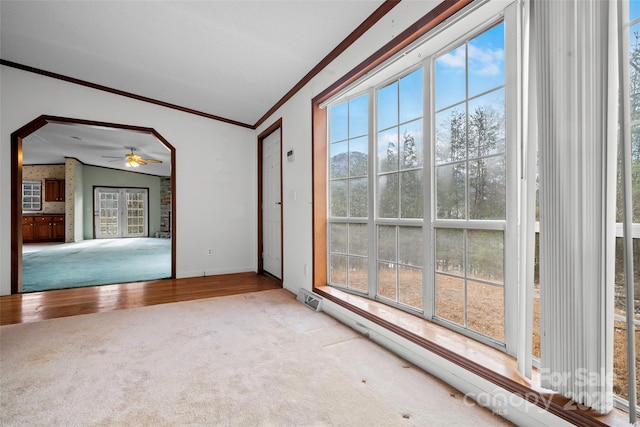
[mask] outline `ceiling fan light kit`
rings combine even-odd
[[[153,159],[149,159],[143,158],[139,155],[134,153],[137,149],[134,147],[125,147],[132,152],[125,154],[125,167],[131,167],[135,168],[139,166],[148,164],[149,163],[162,163],[162,160]],[[107,155],[102,157],[108,157]]]

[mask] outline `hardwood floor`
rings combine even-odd
[[[238,294],[283,288],[281,283],[274,278],[251,272],[182,279],[171,279],[115,285],[108,285],[9,295],[0,297],[0,325],[33,322],[62,317],[109,311],[167,303]]]

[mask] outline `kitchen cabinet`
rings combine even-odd
[[[23,216],[22,232],[23,236],[23,242],[29,242],[34,240],[34,216]]]
[[[65,200],[65,180],[57,179],[45,179],[45,192],[44,194],[46,202],[60,202]]]
[[[52,232],[51,236],[52,240],[57,241],[65,241],[65,219],[64,215],[56,215],[52,217]]]
[[[49,215],[41,215],[23,216],[23,243],[35,242],[63,241],[65,240],[65,214],[51,214]]]

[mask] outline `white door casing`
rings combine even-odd
[[[263,247],[262,251],[263,263],[263,270],[279,279],[282,279],[282,252],[281,217],[282,211],[281,188],[281,152],[280,127],[263,139],[262,172],[262,197]]]

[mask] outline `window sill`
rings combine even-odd
[[[628,426],[628,414],[616,409],[605,415],[600,415],[590,411],[578,409],[570,400],[557,394],[547,392],[524,378],[518,373],[515,359],[509,355],[450,330],[410,314],[375,301],[341,291],[329,286],[314,287],[315,293],[379,325],[488,381],[543,408],[547,405],[549,412],[573,424],[584,426]]]

